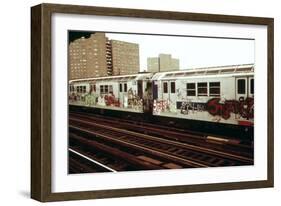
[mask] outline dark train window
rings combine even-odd
[[[124,92],[127,92],[127,83],[124,83]]]
[[[122,84],[120,82],[119,87],[119,92],[122,92],[123,88],[122,90]]]
[[[104,93],[104,86],[102,84],[100,87],[100,92],[101,94]]]
[[[244,83],[246,83],[245,79],[239,79],[237,82],[237,86],[238,84],[237,89],[237,93],[240,94],[245,94],[246,90],[246,84]]]
[[[250,93],[253,94],[254,94],[254,79],[251,79],[250,82]]]
[[[187,83],[187,96],[196,96],[196,92],[195,83]]]
[[[82,92],[85,93],[86,93],[86,86],[83,86],[83,88]]]
[[[105,87],[104,92],[107,93],[108,93],[108,85],[105,85]]]
[[[208,93],[207,88],[207,82],[200,82],[202,83],[197,83],[197,90],[198,96],[207,96],[207,91]]]
[[[210,82],[209,85],[209,96],[220,96],[220,82]]]
[[[171,89],[171,93],[175,93],[175,89],[176,91],[175,86],[175,82],[171,82],[171,86],[170,84]]]
[[[163,93],[168,93],[168,84],[169,83],[165,82],[163,84]]]

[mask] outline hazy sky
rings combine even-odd
[[[185,69],[199,67],[219,66],[226,65],[243,64],[254,63],[254,40],[231,39],[213,38],[185,37],[173,36],[146,35],[128,34],[122,34],[106,33],[106,35],[109,39],[113,39],[136,43],[139,44],[140,60],[140,65],[141,71],[147,68],[147,57],[157,57],[161,53],[171,54],[173,58],[178,58],[180,61],[180,69]]]

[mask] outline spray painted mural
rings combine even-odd
[[[226,100],[223,102],[219,102],[222,100],[219,98],[213,98],[208,101],[206,105],[206,110],[212,115],[218,115],[225,119],[229,119],[231,114],[231,113],[238,114],[243,118],[248,119],[253,119],[254,117],[254,98],[241,98],[237,101],[238,100]]]
[[[87,93],[82,94],[80,93],[71,93],[69,96],[69,101],[71,104],[75,104],[93,107],[97,106],[104,107],[121,108],[125,108],[134,110],[138,111],[142,111],[143,107],[143,99],[142,99],[130,88],[127,93],[122,95],[122,97],[118,96],[116,97],[113,92],[106,94],[98,94],[98,92],[94,91],[90,91]]]
[[[254,98],[241,98],[238,100],[229,100],[218,98],[212,98],[205,103],[199,102],[193,102],[190,100],[177,101],[175,105],[170,100],[157,100],[159,101],[154,100],[153,107],[153,114],[158,115],[164,114],[168,115],[170,114],[174,116],[176,115],[179,117],[184,116],[189,119],[206,120],[216,122],[230,122],[236,120],[237,124],[241,124],[245,123],[244,120],[249,121],[254,119]],[[248,125],[252,125],[251,121]]]

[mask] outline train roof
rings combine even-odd
[[[254,64],[242,64],[240,65],[219,66],[214,67],[194,68],[183,70],[165,72],[161,72],[155,73],[152,79],[153,80],[160,80],[180,78],[193,77],[207,77],[211,75],[218,76],[218,75],[223,76],[229,76],[245,74],[245,73],[249,74],[253,74],[254,70]]]
[[[109,76],[103,77],[89,78],[70,80],[69,83],[89,82],[104,81],[132,81],[149,79],[156,80],[163,80],[183,78],[194,77],[198,77],[219,76],[217,75],[224,76],[242,75],[249,74],[253,74],[254,72],[254,64],[241,64],[239,65],[218,66],[212,67],[192,68],[183,70],[173,71],[162,72],[152,73],[146,72],[135,74],[125,75]]]
[[[134,81],[138,80],[142,80],[147,79],[152,77],[153,73],[149,73],[145,72],[145,73],[132,74],[128,75],[124,75],[110,76],[102,77],[90,78],[80,79],[70,80],[69,83],[72,83],[77,82],[75,83],[88,81],[90,82],[101,81],[113,81],[111,80],[118,81],[127,81],[134,80]]]

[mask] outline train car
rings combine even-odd
[[[132,75],[127,75],[111,76],[95,78],[80,79],[74,80],[69,81],[69,104],[74,105],[99,108],[112,109],[142,113],[146,107],[151,108],[151,107],[146,106],[146,102],[144,102],[144,97],[148,88],[151,84],[152,73],[140,73]]]
[[[253,126],[254,120],[254,64],[248,64],[246,65],[240,65],[194,69],[182,70],[174,72],[163,72],[157,73],[152,77],[153,109],[153,115],[181,118],[185,119],[224,123],[238,125]]]

